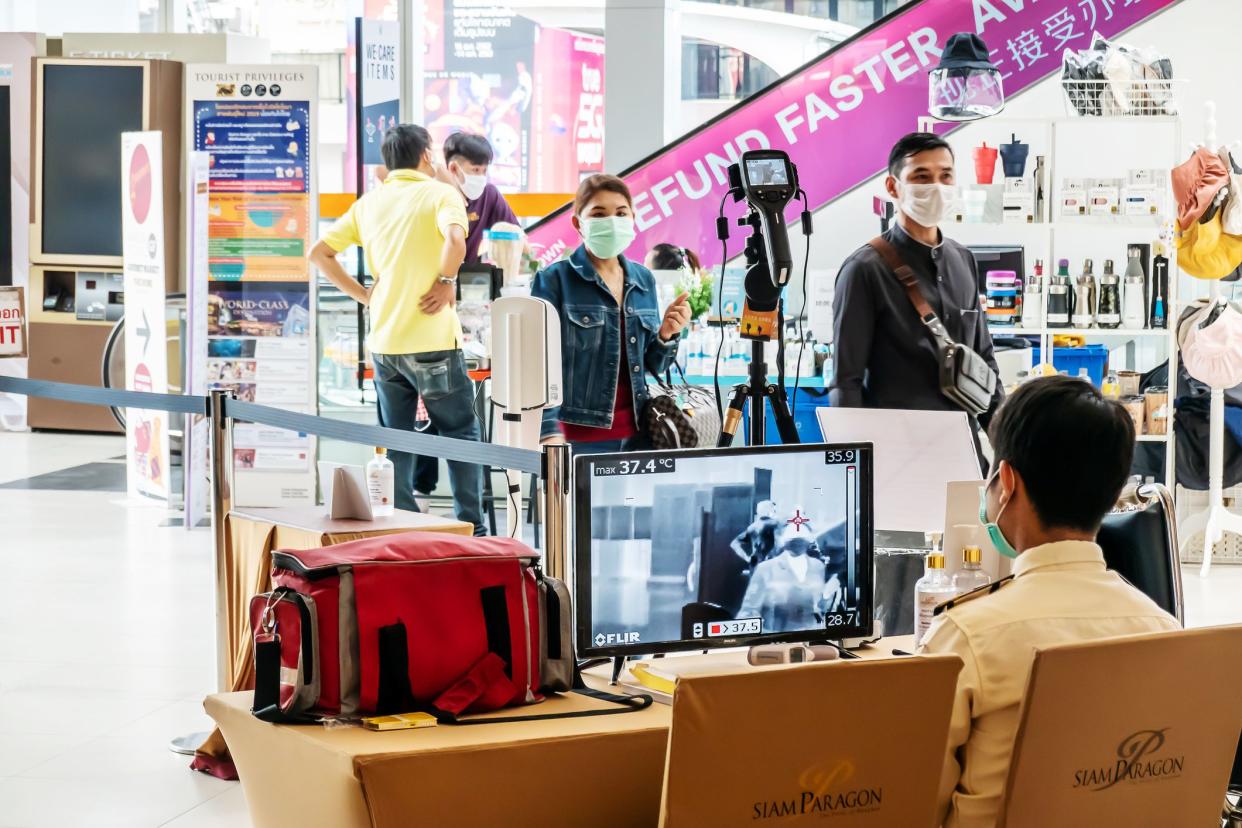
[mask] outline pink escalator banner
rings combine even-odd
[[[721,251],[714,227],[721,199],[728,189],[727,168],[747,149],[773,148],[787,151],[799,169],[800,181],[814,210],[820,208],[883,170],[891,144],[915,128],[928,105],[927,72],[937,64],[942,46],[953,33],[973,30],[985,40],[1002,75],[1006,96],[1011,97],[1060,69],[1064,49],[1088,49],[1095,31],[1110,39],[1179,0],[924,0],[870,28],[852,40],[623,174],[634,196],[638,237],[627,253],[639,261],[654,244],[668,242],[697,250],[706,267],[719,264]],[[580,244],[566,207],[531,229],[529,238],[543,264],[553,261]],[[742,231],[734,231],[729,256],[740,254]],[[725,211],[731,218],[742,215],[744,205],[729,203]],[[643,117],[640,112],[614,117]]]

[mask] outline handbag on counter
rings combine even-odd
[[[998,378],[989,364],[970,347],[954,342],[940,320],[925,299],[919,287],[915,273],[902,259],[892,244],[882,237],[875,237],[868,243],[882,258],[902,285],[911,303],[936,342],[939,355],[939,381],[941,393],[971,415],[977,417],[989,409]]]
[[[250,618],[255,644],[255,690],[252,714],[267,722],[288,723],[423,711],[445,724],[480,724],[630,712],[651,705],[650,696],[619,696],[585,689],[577,669],[572,638],[572,610],[566,585],[541,573],[538,553],[514,539],[464,537],[411,531],[307,550],[284,550],[272,553],[274,590],[251,599]],[[464,720],[460,716],[537,703],[549,693],[575,692],[617,704],[616,708]]]
[[[715,447],[721,431],[721,420],[712,391],[705,387],[689,385],[680,366],[674,362],[674,366],[681,377],[681,384],[673,384],[671,372],[667,372],[663,381],[653,373],[655,381],[647,383],[648,399],[642,413],[642,428],[655,450]]]

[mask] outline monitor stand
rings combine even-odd
[[[610,686],[617,686],[627,658],[626,656],[615,656],[612,660],[612,666]]]

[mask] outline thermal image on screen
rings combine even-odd
[[[590,644],[599,648],[697,640],[712,647],[712,640],[806,631],[818,635],[861,625],[862,595],[870,593],[870,563],[861,564],[860,523],[860,450],[818,450],[765,454],[723,452],[707,457],[652,453],[604,456],[590,461]]]

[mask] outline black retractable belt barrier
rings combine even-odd
[[[348,442],[437,457],[445,459],[511,469],[537,476],[541,476],[542,454],[537,451],[437,436],[376,426],[361,425],[225,398],[224,410],[225,417]],[[0,376],[0,392],[4,392],[95,405],[165,411],[171,413],[210,416],[209,397],[131,391],[41,380]]]
[[[0,376],[0,392],[4,392],[88,404],[165,411],[173,413],[204,415],[208,414],[208,398],[201,396],[141,392],[32,379]]]

